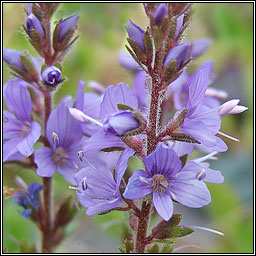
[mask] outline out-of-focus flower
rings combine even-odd
[[[151,154],[144,158],[145,168],[146,166],[146,172],[142,170],[137,170],[131,177],[123,195],[125,198],[134,200],[142,198],[147,195],[152,194],[153,196],[153,201],[156,211],[164,220],[168,221],[171,217],[173,213],[173,200],[192,208],[197,208],[205,206],[211,202],[210,194],[204,182],[195,178],[194,172],[189,171],[189,166],[185,172],[183,170],[180,159],[175,152],[168,147],[161,143],[159,143],[156,149]]]
[[[32,212],[33,207],[34,208],[36,209],[39,205],[38,198],[38,194],[43,188],[43,186],[34,182],[33,182],[28,186],[27,191],[21,192],[15,191],[14,194],[14,203],[23,207],[25,209],[22,211],[22,215],[26,218],[29,218]]]
[[[37,141],[41,134],[41,129],[40,125],[36,122],[32,121],[30,116],[32,108],[32,103],[31,98],[29,92],[25,86],[23,86],[21,78],[9,81],[4,89],[4,97],[9,111],[4,110],[3,135],[4,142],[3,149],[3,161],[7,161],[9,157],[18,152],[25,156],[30,156],[34,151],[33,146]]]
[[[77,183],[78,188],[77,197],[80,204],[88,208],[86,212],[87,216],[91,216],[99,212],[108,210],[113,209],[121,205],[123,201],[120,194],[119,187],[123,176],[127,168],[128,164],[128,159],[135,154],[132,149],[126,148],[122,153],[119,159],[115,168],[115,177],[113,177],[112,170],[108,169],[105,163],[96,162],[92,164],[87,167],[82,169],[75,175],[75,179]]]

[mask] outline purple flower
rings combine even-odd
[[[61,81],[62,74],[60,70],[60,69],[55,66],[50,66],[46,68],[45,68],[42,73],[42,78],[45,83],[51,86],[53,86],[57,84]]]
[[[143,52],[145,52],[145,47],[144,43],[145,31],[144,31],[136,24],[130,20],[126,26],[127,31],[130,39],[133,40],[142,51]]]
[[[127,131],[127,121],[131,121],[133,125],[129,124],[128,130],[138,128],[135,115],[130,111],[125,110],[121,112],[118,108],[118,104],[122,104],[128,106],[136,111],[138,108],[138,101],[136,97],[127,86],[125,83],[120,83],[115,87],[112,85],[108,87],[105,92],[101,103],[100,110],[100,117],[101,121],[96,120],[80,111],[76,109],[70,109],[71,114],[79,121],[90,121],[102,128],[96,133],[92,135],[89,139],[85,141],[84,147],[84,151],[99,150],[104,148],[117,147],[124,147],[124,143],[122,141],[119,137],[115,136],[123,131]],[[125,119],[126,123],[121,122]],[[107,129],[107,133],[105,132]]]
[[[181,131],[191,136],[196,139],[200,142],[205,146],[209,148],[209,150],[214,151],[222,152],[227,150],[227,146],[219,137],[215,136],[219,131],[221,123],[221,120],[218,114],[218,108],[212,109],[203,104],[206,90],[210,80],[209,76],[211,72],[212,66],[212,62],[208,62],[203,65],[192,77],[189,81],[188,90],[189,90],[188,97],[187,101],[185,105],[186,109],[188,109],[185,119],[181,127]]]
[[[164,220],[168,221],[171,217],[173,213],[173,200],[192,208],[197,208],[202,207],[210,203],[211,199],[210,194],[204,182],[196,179],[194,173],[189,171],[184,172],[179,158],[175,152],[168,147],[161,143],[159,143],[155,151],[143,159],[144,160],[146,171],[140,170],[135,171],[135,172],[130,179],[123,195],[125,198],[134,200],[142,198],[147,195],[152,194],[153,196],[153,202],[157,212]]]
[[[80,16],[76,14],[72,16],[60,21],[59,24],[59,30],[58,37],[58,41],[61,42],[69,32],[76,28],[79,17]]]
[[[41,23],[37,17],[32,13],[29,13],[27,17],[26,18],[26,26],[30,37],[32,37],[32,29],[38,32],[42,37],[43,39],[45,36],[44,29]]]
[[[8,65],[16,67],[24,71],[26,71],[26,70],[20,58],[23,54],[21,52],[3,47],[3,59]]]
[[[28,186],[27,191],[21,192],[14,192],[14,204],[16,204],[21,206],[25,209],[22,211],[22,215],[26,218],[29,218],[32,212],[32,208],[36,208],[39,206],[38,197],[38,193],[43,189],[42,185],[33,182]]]
[[[52,177],[56,170],[65,177],[64,178],[72,184],[75,184],[74,176],[79,168],[81,167],[81,161],[79,160],[78,153],[81,149],[82,145],[82,137],[83,139],[82,129],[79,123],[70,115],[68,107],[61,103],[51,114],[47,122],[46,131],[46,136],[50,144],[50,147],[42,147],[35,151],[35,161],[38,167],[36,171],[39,176],[44,177]]]
[[[114,179],[112,170],[108,169],[105,163],[95,162],[94,164],[82,169],[75,175],[75,179],[77,182],[78,190],[77,194],[78,200],[80,204],[88,208],[86,212],[87,216],[91,216],[101,211],[113,209],[121,205],[123,201],[120,194],[119,187],[123,176],[127,168],[128,164],[128,159],[135,154],[132,149],[125,149],[122,153],[117,163],[115,170],[115,177]]]
[[[22,85],[23,80],[19,79],[9,80],[4,90],[4,97],[8,108],[10,112],[4,111],[3,133],[3,137],[5,142],[3,146],[3,161],[5,161],[12,155],[18,152],[27,157],[31,155],[34,151],[33,146],[37,141],[41,134],[41,129],[40,125],[36,122],[32,121],[30,116],[32,108],[32,103],[31,98],[29,92],[26,87]]]

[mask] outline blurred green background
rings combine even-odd
[[[241,98],[240,104],[249,107],[248,111],[239,115],[228,116],[223,119],[221,130],[240,139],[240,143],[224,139],[229,147],[229,151],[218,156],[220,160],[211,162],[211,167],[222,171],[225,178],[224,184],[219,185],[209,184],[213,202],[208,206],[201,209],[191,209],[175,204],[175,213],[183,213],[182,225],[199,225],[216,229],[225,233],[224,238],[210,233],[199,231],[185,238],[177,239],[177,246],[196,245],[183,248],[176,252],[253,253],[253,3],[196,3],[193,7],[193,14],[190,26],[186,33],[186,40],[208,37],[213,40],[212,46],[206,53],[191,64],[189,70],[193,71],[204,61],[210,59],[214,61],[214,70],[218,77],[213,87],[228,91],[229,99],[236,98]],[[129,3],[73,3],[63,3],[53,17],[53,21],[70,16],[75,13],[80,14],[79,25],[79,40],[65,59],[63,67],[67,81],[59,88],[55,98],[56,104],[66,93],[75,96],[79,79],[87,80],[95,80],[106,86],[123,81],[130,85],[132,81],[133,75],[119,65],[118,58],[119,51],[124,48],[126,37],[125,25],[129,18],[145,29],[147,21],[141,4]],[[56,252],[82,252],[118,252],[118,247],[127,231],[127,214],[112,213],[106,216],[86,217],[83,209],[77,219],[70,224],[68,228],[70,235],[56,250]],[[35,244],[40,248],[40,234],[33,223],[24,219],[18,211],[18,207],[13,205],[11,197],[4,200],[4,213],[3,217],[4,231],[4,246],[10,253],[20,252],[20,243]],[[3,43],[5,47],[22,51],[26,50],[36,57],[36,52],[25,39],[21,26],[25,21],[24,4],[10,3],[3,3]],[[4,185],[15,187],[14,177],[19,174],[26,182],[35,181],[40,182],[40,178],[30,170],[18,168],[10,165],[4,165]],[[57,205],[72,192],[67,189],[68,183],[57,173],[54,177],[54,190],[55,204]],[[7,67],[4,63],[3,68],[4,82],[11,78]],[[134,167],[137,163],[133,161]]]

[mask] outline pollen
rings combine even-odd
[[[152,190],[158,193],[164,193],[166,189],[168,186],[168,182],[164,176],[159,174],[157,174],[153,176],[153,180],[154,179],[151,183],[150,186]]]
[[[63,147],[58,147],[54,153],[52,155],[53,162],[58,166],[61,166],[66,165],[66,164],[68,160],[68,155],[66,151]]]

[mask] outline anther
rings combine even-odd
[[[87,177],[85,177],[82,182],[82,189],[85,191],[87,188]]]
[[[69,186],[68,189],[73,190],[79,190],[78,187]]]
[[[197,179],[200,180],[204,179],[206,175],[206,173],[205,169],[202,169],[196,176]]]
[[[78,154],[78,158],[79,156],[80,161],[83,161],[84,154],[83,151],[79,151]]]
[[[142,182],[148,184],[150,183],[145,177],[141,176],[140,175],[139,180]]]
[[[53,132],[52,135],[52,139],[55,145],[56,143],[56,145],[59,144],[59,138],[57,134],[58,133]]]

